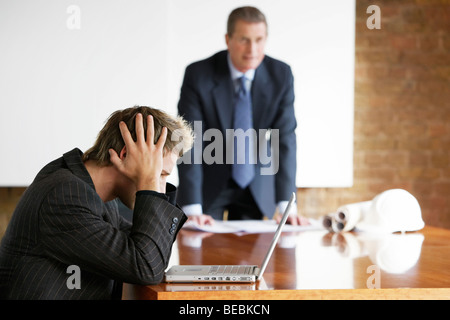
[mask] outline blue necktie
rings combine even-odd
[[[253,134],[248,133],[248,138],[245,138],[245,149],[242,145],[238,146],[238,140],[235,136],[241,136],[241,143],[244,135],[242,132],[237,132],[236,129],[241,129],[245,132],[249,129],[253,129],[252,120],[252,109],[250,92],[247,90],[245,77],[241,77],[239,90],[236,98],[236,102],[234,110],[234,128],[235,132],[234,145],[234,160],[232,168],[232,176],[235,182],[242,188],[247,187],[253,179],[255,175],[254,147]]]

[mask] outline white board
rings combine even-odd
[[[41,0],[0,0],[0,146],[2,153],[0,160],[0,186],[27,186],[44,165],[74,147],[85,150],[91,146],[108,116],[115,110],[137,105],[155,106],[175,115],[185,67],[192,62],[206,57],[225,48],[226,19],[231,10],[241,5],[255,5],[265,13],[270,27],[266,53],[291,65],[295,80],[298,152],[297,187],[349,187],[353,180],[353,86],[355,0],[324,0],[319,2],[292,0],[266,1],[175,0],[167,1],[131,0]],[[176,172],[170,182],[177,183]]]

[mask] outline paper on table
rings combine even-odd
[[[222,221],[218,221],[216,220],[213,225],[198,225],[197,223],[190,221],[186,222],[183,228],[198,231],[217,233],[258,233],[275,232],[278,225],[274,220],[244,220]],[[320,230],[324,229],[319,221],[309,219],[310,225],[295,226],[286,224],[284,227],[283,232],[289,232],[309,230]]]

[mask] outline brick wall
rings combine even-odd
[[[450,0],[371,1],[357,0],[356,12],[355,57],[355,113],[354,136],[354,187],[341,189],[299,189],[300,210],[306,215],[317,216],[332,212],[341,204],[369,200],[382,191],[392,188],[404,188],[413,194],[419,201],[426,224],[450,228]],[[368,29],[366,23],[368,16],[366,10],[369,5],[378,5],[381,10],[381,29]]]
[[[25,190],[25,188],[0,188],[0,239],[2,238],[15,207],[18,201]]]
[[[334,211],[340,205],[355,202],[369,200],[382,191],[392,188],[404,188],[418,198],[426,224],[450,228],[450,0],[392,0],[376,1],[356,0],[355,105],[354,146],[354,186],[350,188],[335,188],[299,189],[299,210],[306,216],[317,217]],[[24,188],[0,188],[0,237],[2,236],[13,209]],[[366,13],[367,6],[377,4],[381,10],[381,29],[368,30],[366,20],[371,15]]]

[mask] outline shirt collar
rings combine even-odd
[[[95,186],[91,177],[84,164],[82,160],[82,156],[83,154],[81,150],[77,148],[63,154],[63,158],[69,170],[75,175],[89,185],[95,190]]]
[[[255,69],[251,69],[244,73],[241,72],[235,68],[231,60],[229,53],[228,52],[227,57],[228,64],[230,71],[232,80],[236,80],[242,77],[243,76],[245,76],[245,78],[251,81],[253,81],[255,73]]]

